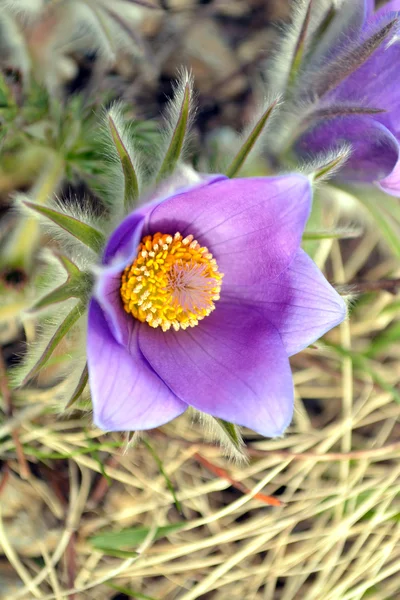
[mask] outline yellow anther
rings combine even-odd
[[[122,274],[120,291],[125,311],[153,328],[160,327],[164,331],[168,331],[171,327],[176,331],[196,326],[200,320],[209,315],[215,308],[214,301],[219,299],[223,275],[219,272],[216,261],[206,247],[202,247],[191,235],[184,237],[178,232],[173,235],[158,233],[143,238],[139,246],[137,256],[133,264],[128,266]]]

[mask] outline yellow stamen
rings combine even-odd
[[[154,328],[159,327],[165,332],[172,327],[176,330],[193,327],[215,309],[214,301],[219,300],[223,274],[219,273],[216,261],[206,247],[202,247],[191,235],[184,237],[178,232],[173,235],[157,233],[152,236],[145,236],[140,243],[135,261],[125,269],[122,275],[120,292],[125,311]]]

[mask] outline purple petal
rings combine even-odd
[[[103,268],[105,269],[98,270],[96,283],[94,289],[94,296],[101,308],[108,325],[114,337],[118,343],[127,346],[132,335],[132,330],[136,321],[133,317],[125,312],[120,294],[121,280],[121,270],[115,273],[112,269]]]
[[[148,198],[148,201],[152,202],[156,201],[158,203],[176,195],[197,188],[201,188],[215,183],[222,180],[227,179],[226,175],[220,174],[200,174],[194,171],[190,167],[180,172],[176,172],[173,176],[161,182],[156,188],[152,190]]]
[[[301,137],[297,144],[296,149],[303,157],[309,157],[316,153],[340,147],[345,142],[351,144],[353,152],[349,159],[340,172],[340,177],[365,182],[373,182],[383,178],[390,174],[397,162],[399,155],[399,146],[397,140],[388,129],[374,118],[368,116],[352,115],[354,116],[337,117],[318,123]]]
[[[259,306],[264,316],[279,332],[286,351],[289,356],[302,350],[345,319],[346,315],[346,304],[340,296],[327,281],[315,264],[301,248],[290,266],[275,280],[259,286],[254,290],[249,290],[240,286],[232,286],[225,290],[221,301],[244,303]]]
[[[311,188],[308,179],[300,175],[289,175],[272,178],[258,178],[238,179],[221,181],[200,189],[195,189],[171,198],[156,207],[150,217],[149,230],[153,232],[160,231],[173,234],[178,231],[183,235],[191,234],[212,252],[224,277],[224,283],[240,281],[244,284],[250,285],[258,282],[260,278],[267,279],[275,278],[288,266],[300,244],[302,235],[311,208]]]
[[[385,14],[389,12],[395,12],[400,11],[400,0],[392,0],[390,1],[379,8],[376,14],[380,16]],[[369,1],[372,2],[372,0]]]
[[[96,276],[96,283],[94,289],[94,296],[103,310],[107,323],[117,341],[121,344],[127,345],[130,337],[134,319],[124,311],[123,305],[120,294],[121,274],[126,266],[133,262],[137,254],[137,249],[142,237],[144,218],[142,214],[136,212],[131,214],[119,225],[110,238],[106,247],[103,261],[106,265],[97,269]]]
[[[331,15],[329,9],[325,11],[324,17],[330,16],[329,25],[324,32],[318,31],[321,38],[317,46],[315,54],[310,56],[305,67],[307,71],[309,68],[314,69],[318,66],[323,69],[329,61],[337,56],[349,46],[349,41],[355,38],[361,32],[368,14],[370,0],[347,0]],[[314,6],[320,3],[315,2]]]
[[[118,268],[123,270],[128,263],[136,256],[138,245],[141,239],[144,220],[144,216],[141,211],[135,211],[127,216],[113,232],[108,241],[104,253],[102,262],[105,266],[112,264]]]
[[[124,219],[111,235],[106,246],[102,262],[104,266],[98,269],[97,274],[94,295],[103,310],[108,324],[114,336],[119,343],[127,345],[129,341],[133,324],[133,318],[124,311],[120,295],[121,275],[126,266],[132,263],[136,257],[138,246],[144,234],[143,228],[146,216],[161,202],[166,200],[161,196],[162,190],[166,194],[166,189],[158,188],[159,196],[153,194],[148,204],[144,204]],[[204,175],[190,189],[199,190],[225,178],[223,175]],[[169,189],[173,182],[178,183],[172,178]],[[178,181],[182,184],[182,180]]]
[[[329,95],[329,102],[334,103],[341,103],[367,107],[374,109],[380,109],[387,112],[375,114],[374,118],[387,126],[395,135],[400,134],[400,104],[398,100],[398,93],[400,81],[400,44],[397,36],[396,40],[387,39],[375,50],[371,56],[362,66],[352,73],[334,90]],[[386,14],[383,18],[372,20],[376,21],[370,33],[383,26],[387,22],[396,14]],[[399,36],[399,25],[397,25],[397,31],[392,34]]]
[[[176,195],[194,189],[198,190],[227,178],[223,175],[209,175],[205,174],[201,176],[197,175],[197,180],[188,186],[186,179],[173,177],[165,181],[152,191],[148,197],[147,202],[138,207],[135,211],[128,215],[112,233],[106,246],[103,258],[103,264],[115,263],[116,257],[120,257],[124,268],[136,253],[137,246],[142,236],[143,221],[146,216],[154,210],[155,206]]]
[[[147,430],[162,425],[186,411],[187,405],[176,397],[152,369],[144,358],[138,347],[137,334],[139,327],[138,322],[127,349],[117,343],[110,330],[100,308],[96,302],[92,301],[89,308],[89,316],[87,350],[90,388],[92,397],[95,424],[103,430],[118,431]]]
[[[400,159],[396,164],[392,172],[385,178],[379,181],[379,186],[382,190],[391,195],[395,196],[400,197]]]
[[[144,327],[139,329],[139,347],[151,366],[177,396],[197,409],[236,424],[246,426],[265,436],[272,437],[281,435],[291,421],[293,410],[293,387],[289,361],[279,334],[258,312],[248,307],[221,305],[196,327],[185,330],[164,332]]]
[[[375,10],[375,0],[365,0],[365,11],[367,16],[369,16],[373,14]]]

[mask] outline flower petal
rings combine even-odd
[[[267,279],[275,278],[288,266],[300,244],[302,235],[311,208],[311,187],[307,178],[300,175],[289,175],[273,178],[256,178],[225,180],[200,189],[194,189],[175,196],[157,206],[149,217],[149,230],[174,233],[178,231],[183,235],[192,234],[202,244],[206,245],[216,258],[220,270],[224,275],[224,282],[240,281],[248,285],[258,282],[260,278]]]
[[[131,338],[128,350],[117,343],[112,334],[97,302],[92,300],[89,309],[89,316],[87,350],[90,388],[92,397],[95,424],[103,430],[118,431],[145,430],[160,426],[186,411],[187,405],[176,397],[151,368],[139,350],[137,339],[138,323]]]
[[[345,0],[341,2],[340,10],[334,10],[332,15],[333,2],[324,10],[323,15],[324,20],[320,23],[319,30],[316,32],[320,38],[314,56],[312,53],[305,66],[306,71],[310,68],[314,69],[318,66],[322,68],[333,58],[337,57],[349,44],[349,40],[354,39],[362,29],[368,13],[368,5],[371,0]],[[320,2],[315,2],[313,8],[313,12],[319,9]],[[327,28],[325,18],[329,18],[329,25]],[[324,8],[323,3],[321,8]]]
[[[396,139],[388,129],[374,118],[367,116],[352,115],[350,116],[331,118],[317,124],[303,135],[298,142],[296,148],[300,155],[305,157],[339,147],[345,143],[349,143],[352,148],[352,154],[340,172],[340,177],[365,182],[373,182],[383,178],[390,174],[397,162],[399,155],[399,145]]]
[[[400,0],[391,0],[385,4],[381,7],[378,10],[376,14],[380,16],[385,14],[389,12],[393,12],[400,11]],[[368,0],[371,2],[372,4],[372,0]]]
[[[290,266],[275,280],[251,290],[238,286],[232,286],[226,290],[223,298],[227,298],[229,302],[247,303],[255,306],[259,306],[265,317],[279,332],[286,351],[289,356],[300,351],[318,339],[328,331],[343,321],[346,316],[346,305],[342,298],[327,281],[319,269],[304,251],[300,249]]]
[[[374,119],[387,126],[397,137],[400,132],[400,104],[398,100],[398,92],[400,81],[400,71],[398,66],[400,62],[400,25],[397,23],[391,35],[391,39],[386,39],[371,55],[362,65],[347,77],[333,90],[328,95],[329,102],[333,104],[341,103],[349,105],[368,107],[374,109],[380,109],[385,112],[375,114]],[[371,35],[376,29],[382,27],[396,17],[396,13],[389,13],[381,17],[372,19]]]
[[[368,16],[372,14],[374,12],[375,8],[375,0],[365,0],[365,7],[366,13]]]
[[[395,196],[400,197],[400,158],[394,168],[392,172],[385,178],[379,181],[379,187],[385,192],[391,195]]]
[[[117,228],[110,238],[105,250],[103,261],[106,265],[96,269],[96,282],[93,293],[102,310],[113,335],[120,344],[127,345],[130,338],[133,325],[133,320],[124,310],[120,294],[121,274],[126,266],[132,262],[136,256],[138,246],[141,240],[144,220],[143,214],[131,213]]]
[[[136,254],[138,245],[142,236],[142,232],[144,220],[144,215],[140,212],[135,211],[127,216],[113,232],[109,239],[105,249],[102,261],[103,265],[114,265],[117,269],[123,269]]]
[[[186,178],[182,175],[168,179],[151,191],[147,201],[126,217],[114,231],[110,237],[104,252],[103,260],[103,264],[115,263],[116,256],[121,257],[121,262],[125,260],[122,269],[126,266],[127,262],[132,259],[132,250],[135,256],[137,245],[135,242],[137,238],[141,239],[142,229],[140,229],[140,235],[136,235],[140,228],[143,227],[143,219],[154,210],[154,207],[168,199],[173,198],[176,194],[186,192],[187,190],[200,189],[227,178],[223,175],[199,175],[193,171],[193,181],[189,183],[188,175]]]
[[[293,410],[293,386],[288,358],[277,330],[266,321],[262,314],[248,307],[220,305],[213,313],[194,328],[176,332],[142,327],[139,331],[139,347],[151,366],[179,398],[201,411],[239,425],[244,425],[268,437],[280,436],[291,421]]]

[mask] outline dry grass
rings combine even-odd
[[[359,298],[351,318],[328,336],[329,345],[305,351],[292,359],[297,395],[295,420],[285,438],[271,441],[247,435],[249,462],[244,464],[229,463],[215,445],[204,441],[201,429],[185,416],[146,437],[162,462],[166,478],[146,446],[140,442],[126,451],[124,440],[117,434],[105,436],[85,425],[81,413],[67,420],[57,419],[49,407],[57,389],[15,394],[13,418],[1,428],[0,454],[8,461],[8,471],[2,471],[0,543],[4,557],[0,560],[0,580],[6,583],[2,598],[81,599],[142,598],[164,600],[225,599],[306,600],[393,600],[400,595],[400,481],[399,404],[395,401],[400,377],[400,342],[385,336],[399,321],[395,295],[383,290]],[[382,253],[377,261],[368,257],[376,251],[377,235],[372,231],[343,249],[334,241],[321,241],[314,257],[321,267],[325,266],[332,279],[344,284],[360,277],[367,281],[400,276],[398,261]],[[90,538],[108,532],[146,526],[139,540],[134,530],[130,543],[119,538],[119,552],[100,551]],[[32,473],[23,481],[13,439],[6,435],[15,428]],[[224,469],[251,492],[243,494],[215,467]],[[279,497],[282,506],[268,506],[258,492]],[[177,527],[156,540],[159,527],[175,523]],[[166,481],[172,482],[182,513],[178,511]],[[206,468],[199,455],[215,468]]]

